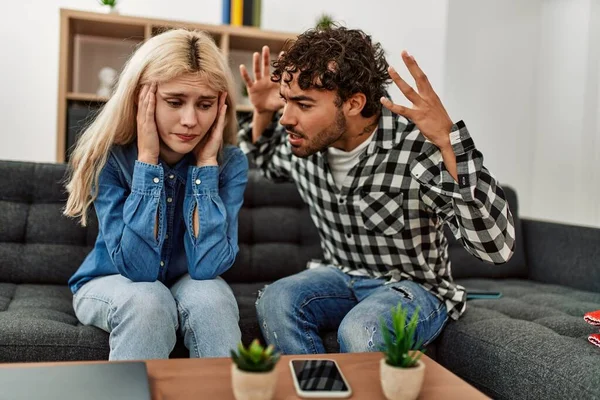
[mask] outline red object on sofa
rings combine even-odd
[[[596,326],[600,326],[600,310],[595,311],[589,312],[584,315],[584,320],[590,324]]]
[[[595,311],[589,312],[584,315],[584,320],[590,324],[596,326],[600,326],[600,310]],[[600,333],[596,333],[588,336],[588,341],[594,345],[600,347]]]

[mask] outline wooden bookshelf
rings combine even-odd
[[[263,45],[269,45],[274,56],[281,51],[288,40],[296,38],[296,34],[261,30],[254,27],[237,27],[226,25],[212,25],[181,21],[145,18],[114,14],[106,14],[66,9],[61,9],[60,18],[60,40],[56,162],[67,162],[68,146],[72,145],[77,131],[88,122],[90,117],[84,118],[83,115],[91,115],[107,101],[106,97],[98,96],[95,89],[99,85],[98,75],[99,69],[107,65],[120,72],[126,60],[136,47],[154,35],[173,28],[181,28],[205,31],[211,35],[229,61],[239,91],[236,95],[238,99],[237,112],[251,112],[252,106],[241,101],[242,80],[239,74],[238,64],[243,63],[251,67],[252,63],[252,53],[261,49]]]

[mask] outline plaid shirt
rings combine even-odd
[[[334,265],[346,272],[387,278],[389,283],[407,278],[419,283],[446,304],[449,316],[456,320],[466,309],[466,290],[453,281],[448,253],[448,243],[443,231],[444,222],[449,225],[454,235],[470,253],[485,261],[504,264],[512,255],[515,233],[512,216],[503,191],[491,173],[484,167],[482,154],[476,149],[463,121],[455,123],[450,134],[451,142],[457,161],[458,184],[444,167],[440,150],[425,138],[411,121],[382,108],[377,131],[356,165],[351,169],[340,191],[336,186],[327,163],[327,152],[318,152],[306,158],[294,157],[284,128],[275,119],[257,142],[251,143],[252,127],[250,122],[243,123],[239,133],[240,145],[246,153],[252,152],[257,165],[270,180],[294,180],[303,199],[309,206],[312,218],[320,233],[324,260],[309,263],[309,267],[319,265]]]

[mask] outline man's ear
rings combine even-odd
[[[352,117],[359,116],[362,110],[366,104],[366,96],[362,93],[355,93],[347,99],[345,103],[347,116]]]

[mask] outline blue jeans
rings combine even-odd
[[[437,337],[447,321],[447,312],[445,304],[418,284],[407,280],[385,285],[385,280],[354,276],[346,274],[334,267],[317,267],[282,279],[266,287],[259,295],[256,305],[260,326],[266,341],[285,354],[295,354],[326,353],[319,332],[336,330],[341,352],[358,352],[379,351],[383,341],[380,329],[380,317],[384,318],[388,329],[392,328],[390,310],[400,303],[409,311],[409,319],[418,305],[420,309],[415,342],[422,341],[425,346]]]
[[[230,287],[220,278],[212,280],[193,280],[187,273],[169,288],[160,282],[134,282],[118,274],[96,278],[83,285],[74,295],[73,302],[76,315],[82,324],[95,326],[109,333],[110,360],[134,360],[168,358],[176,343],[178,334],[182,337],[191,357],[226,357],[230,355],[230,350],[236,348],[241,339],[241,333],[239,327],[239,313],[236,300]]]

